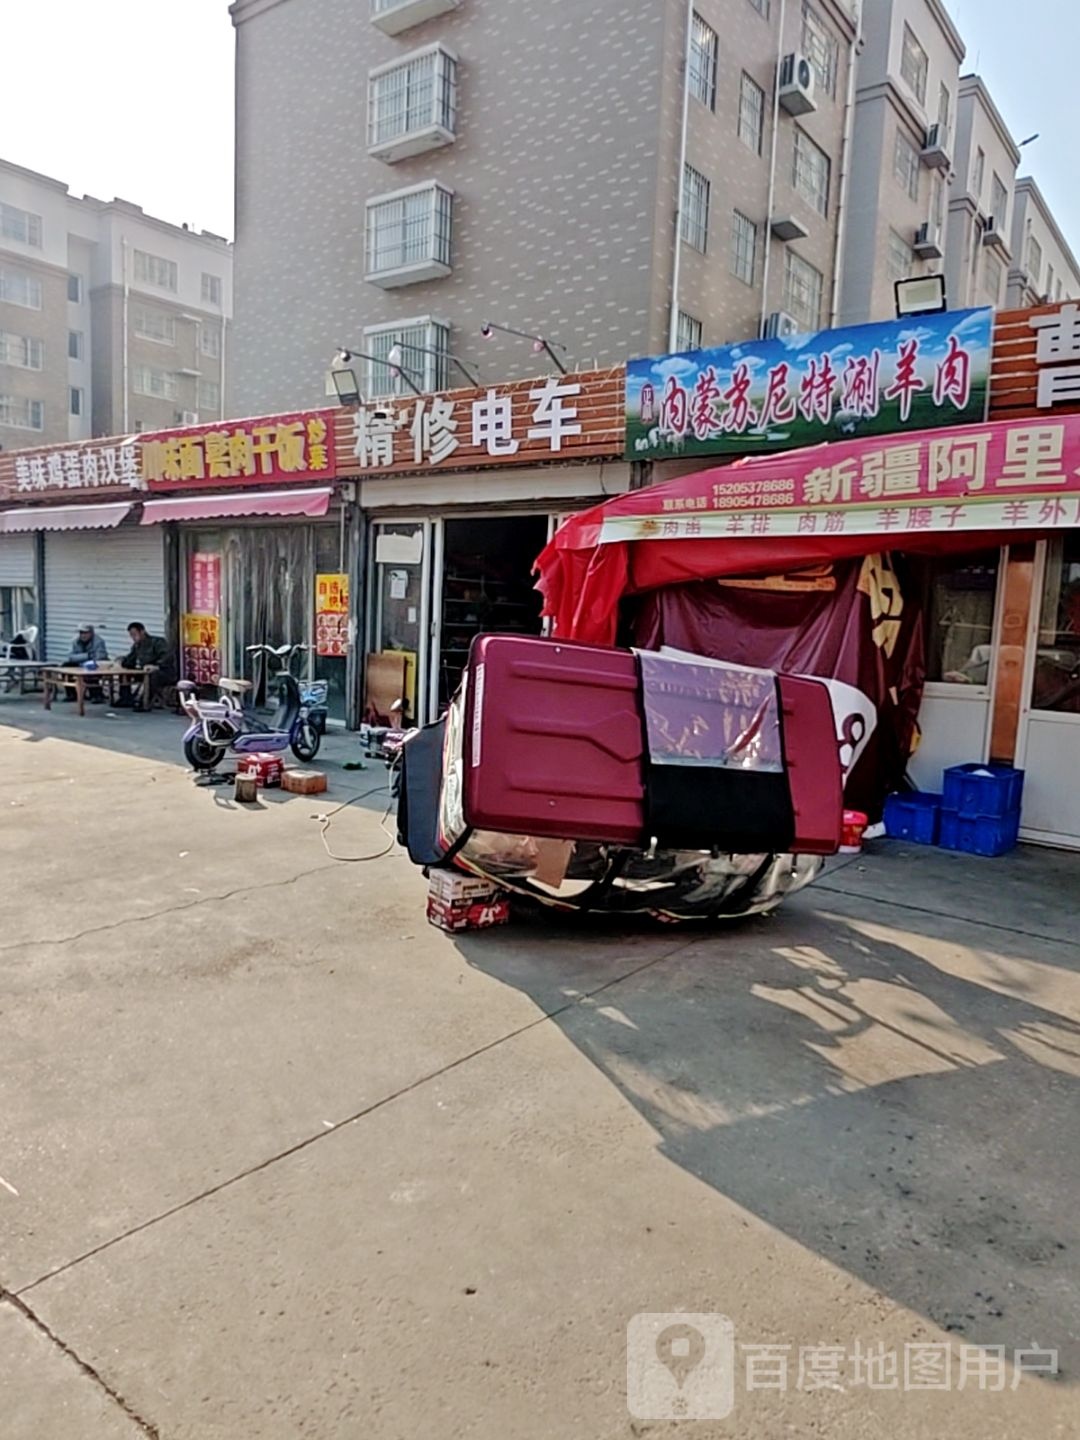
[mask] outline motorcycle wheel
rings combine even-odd
[[[208,773],[214,770],[225,754],[225,748],[209,743],[201,734],[185,739],[183,746],[185,757],[194,770]]]
[[[296,758],[304,762],[309,762],[315,758],[319,750],[321,742],[321,736],[318,730],[309,720],[305,720],[300,726],[295,739],[290,746]]]

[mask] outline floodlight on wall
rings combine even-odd
[[[557,349],[567,354],[567,347],[530,332],[526,332],[494,322],[484,321],[479,332],[484,339],[491,339],[496,331],[531,340],[534,353],[539,354],[546,353],[562,375],[567,373],[566,367],[555,353]]]
[[[410,342],[404,347],[399,344],[394,345],[388,353],[388,362],[391,366],[400,367],[404,358],[403,351],[405,349],[434,357],[441,360],[446,360],[458,368],[465,377],[469,385],[474,388],[479,388],[481,382],[478,376],[473,374],[462,361],[459,357],[444,351],[437,350]]]
[[[947,304],[944,275],[939,273],[923,277],[913,277],[895,282],[895,310],[898,318],[903,318],[946,311]]]
[[[345,347],[340,347],[335,356],[330,372],[332,382],[342,404],[360,403],[359,399],[342,399],[342,390],[338,383],[337,376],[348,374],[353,381],[349,394],[361,395],[354,372],[351,367],[353,359],[362,359],[372,364],[386,366],[395,377],[400,377],[415,395],[419,395],[423,393],[410,374],[402,365],[393,361],[394,349],[398,350],[400,360],[400,347],[393,347],[386,359],[358,350]]]

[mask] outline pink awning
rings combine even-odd
[[[38,531],[59,531],[87,529],[115,528],[124,520],[132,508],[129,502],[78,506],[64,506],[4,511],[0,512],[0,533],[30,533]]]
[[[142,525],[170,521],[196,521],[245,516],[324,516],[328,510],[332,489],[328,488],[270,491],[253,490],[226,494],[192,495],[146,500],[143,506]]]

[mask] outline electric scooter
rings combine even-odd
[[[281,668],[273,678],[277,691],[277,710],[268,722],[261,719],[245,701],[253,688],[251,682],[222,677],[218,682],[220,698],[212,702],[197,699],[195,683],[183,680],[177,687],[181,706],[193,722],[183,737],[184,755],[195,771],[212,772],[229,751],[238,755],[259,751],[278,752],[290,748],[297,759],[307,763],[316,757],[326,725],[326,682],[319,681],[300,684],[289,668],[295,654],[311,648],[303,644],[275,647],[260,645],[247,647],[247,653],[254,655],[262,653],[279,661]]]

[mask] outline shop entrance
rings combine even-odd
[[[478,633],[493,632],[537,635],[541,633],[541,599],[533,584],[532,566],[549,537],[549,518],[542,515],[448,519],[443,522],[442,578],[438,648],[438,709],[446,707],[460,682],[472,640]]]

